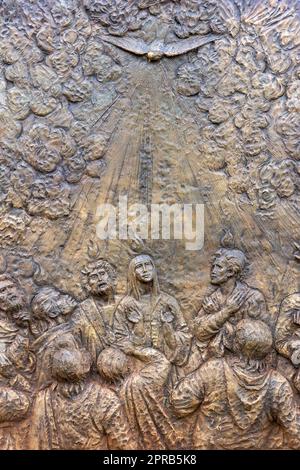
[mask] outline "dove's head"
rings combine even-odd
[[[159,60],[163,57],[163,53],[161,51],[157,50],[150,50],[147,55],[147,57],[149,62]]]
[[[148,61],[156,61],[161,59],[164,55],[164,45],[161,40],[155,40],[150,44],[148,53],[147,54]]]

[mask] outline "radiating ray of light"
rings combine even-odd
[[[148,176],[152,179],[151,183],[145,181],[145,185],[152,190],[146,199],[156,202],[167,202],[161,200],[161,191],[158,187],[158,163],[162,159],[169,163],[169,174],[166,178],[166,183],[163,188],[168,196],[168,185],[177,181],[178,186],[185,183],[199,190],[197,200],[202,201],[201,192],[192,169],[192,165],[185,154],[186,143],[183,128],[180,124],[180,107],[177,101],[178,97],[174,94],[172,81],[177,61],[170,61],[170,69],[167,74],[162,63],[149,64],[137,60],[132,62],[133,66],[129,78],[129,89],[133,91],[129,97],[124,97],[126,105],[125,111],[120,111],[114,104],[106,117],[106,125],[110,124],[115,128],[111,135],[110,144],[106,155],[107,169],[100,183],[94,182],[94,187],[90,189],[90,196],[84,197],[79,207],[75,209],[78,215],[71,233],[65,246],[64,256],[72,256],[72,252],[81,248],[84,243],[88,243],[88,236],[96,227],[96,209],[99,204],[107,202],[117,205],[119,196],[124,195],[129,196],[128,203],[141,202],[140,193],[139,169],[141,169],[141,150],[142,142],[147,138],[154,142],[152,150],[152,169]],[[178,202],[191,203],[195,200],[185,201],[179,190],[175,195]],[[113,119],[118,110],[122,114],[115,125]],[[167,154],[169,145],[171,155]]]

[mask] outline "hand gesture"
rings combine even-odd
[[[127,337],[122,337],[124,338],[119,338],[116,342],[115,340],[114,346],[119,348],[120,349],[126,354],[130,355],[133,354],[133,353],[135,349],[135,345],[131,342],[131,338]]]
[[[106,326],[106,333],[103,339],[104,343],[109,347],[109,346],[114,344],[116,341],[116,336],[113,330],[110,326]]]
[[[174,317],[173,313],[169,310],[166,310],[161,312],[161,320],[163,324],[167,323],[171,323],[174,319]]]
[[[220,308],[216,300],[211,297],[205,297],[202,303],[202,307],[205,311],[207,313],[214,313],[221,309]]]
[[[294,351],[291,356],[291,361],[295,366],[299,366],[300,364],[300,349],[298,349]]]
[[[35,356],[29,349],[29,340],[18,334],[15,339],[11,345],[7,349],[7,356],[10,360],[18,369],[24,370],[33,370],[35,366]]]
[[[227,299],[225,307],[228,313],[233,314],[237,312],[240,309],[243,304],[245,300],[246,296],[244,291],[239,291],[237,290],[232,293]]]

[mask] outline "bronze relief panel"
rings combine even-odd
[[[2,0],[0,8],[0,449],[300,449],[300,291],[299,282],[300,240],[299,209],[300,5],[298,0]]]

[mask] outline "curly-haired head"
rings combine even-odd
[[[25,308],[27,303],[27,299],[26,294],[24,290],[20,285],[18,281],[10,275],[6,273],[0,275],[0,309],[8,314],[11,314],[16,322],[22,322],[22,318],[26,320],[30,319],[27,313],[23,318],[23,314],[25,314]]]
[[[94,295],[107,295],[110,291],[114,292],[116,285],[117,278],[115,269],[110,263],[105,260],[101,259],[90,263],[82,270],[83,278],[83,284],[85,289],[90,293]]]

